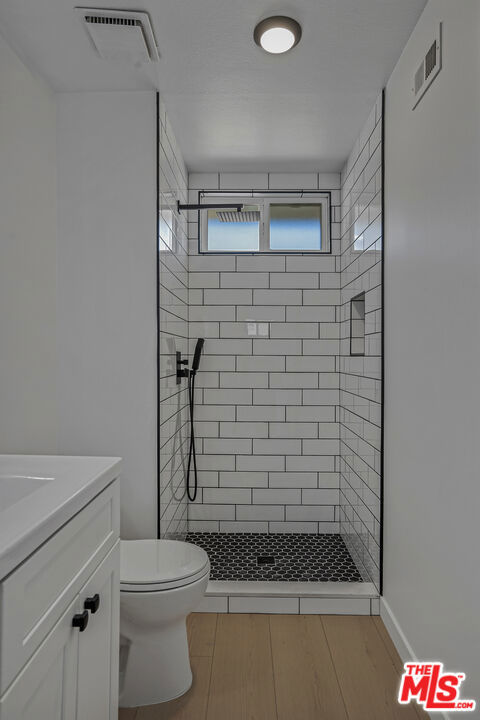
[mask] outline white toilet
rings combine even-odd
[[[121,684],[120,707],[133,707],[164,702],[180,696],[190,688],[192,679],[186,630],[186,616],[197,607],[205,592],[209,577],[210,565],[207,553],[198,546],[184,542],[168,540],[121,540],[120,596],[121,618]]]

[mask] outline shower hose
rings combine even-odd
[[[188,376],[188,388],[190,419],[190,439],[186,480],[186,488],[188,499],[192,502],[196,500],[198,489],[198,478],[196,458],[194,422],[194,415],[195,401],[194,397],[195,387],[195,377],[196,373],[194,370],[190,370]],[[193,483],[193,490],[190,481],[190,476],[192,465],[194,478]]]

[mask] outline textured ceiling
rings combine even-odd
[[[200,170],[338,170],[344,161],[376,97],[389,76],[425,4],[425,0],[298,0],[294,3],[251,0],[147,0],[140,6],[123,1],[100,0],[100,7],[142,9],[150,13],[161,55],[160,62],[147,68],[135,68],[127,64],[100,60],[95,54],[70,0],[2,0],[0,7],[0,31],[26,62],[44,76],[56,91],[161,89],[171,121],[189,169]],[[303,25],[302,43],[283,56],[269,56],[254,44],[252,33],[257,20],[272,14],[290,14]]]

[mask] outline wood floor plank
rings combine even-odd
[[[397,697],[399,676],[371,617],[361,616],[321,616],[348,715],[350,720],[418,720],[414,706],[402,706],[397,703]]]
[[[119,720],[136,720],[137,708],[119,708]]]
[[[198,656],[207,657],[212,657],[214,649],[217,620],[217,613],[191,613],[187,619],[187,630],[189,641],[190,657]]]
[[[382,640],[396,670],[400,673],[403,671],[403,663],[392,641],[380,616],[373,616],[373,622]]]
[[[222,614],[218,616],[207,715],[207,720],[277,720],[270,641],[269,619],[267,615]]]
[[[304,720],[347,720],[346,711],[320,617],[313,615],[276,615],[270,617],[271,638],[278,720],[290,720],[297,718]]]
[[[205,720],[207,707],[212,659],[207,657],[192,657],[191,661],[193,676],[193,683],[191,688],[184,696],[169,702],[139,708],[135,720]]]
[[[194,683],[189,693],[178,699],[161,705],[119,710],[119,720],[348,720],[414,720],[428,720],[428,716],[414,703],[406,707],[398,705],[396,698],[399,680],[403,665],[381,619],[376,617],[322,616],[236,615],[194,614],[187,619]]]
[[[380,616],[374,616],[373,619],[375,626],[380,636],[398,674],[398,679],[403,674],[403,663],[389,634]],[[414,707],[417,715],[420,720],[429,720],[429,717],[425,711],[416,703],[412,703],[412,707]]]

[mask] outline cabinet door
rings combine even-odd
[[[97,595],[99,599],[98,611],[90,611],[88,627],[79,637],[78,652],[77,696],[78,700],[76,720],[118,720],[119,633],[119,606],[120,602],[119,579],[119,541],[100,565],[80,592],[80,604],[83,611],[86,601],[91,600]]]
[[[0,584],[0,632],[2,639],[0,646],[0,696],[2,695],[44,640],[103,559],[118,540],[119,528],[119,493],[118,482],[114,482],[76,515]]]
[[[78,597],[70,605],[36,652],[16,679],[0,700],[0,720],[71,720],[75,718],[76,692],[76,666],[78,649],[79,631],[72,627],[72,620],[78,609]]]

